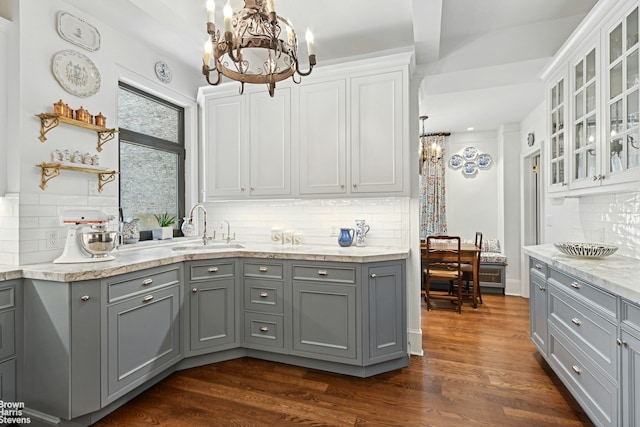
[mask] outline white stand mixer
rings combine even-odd
[[[79,210],[77,211],[65,211],[62,217],[62,223],[69,226],[66,242],[62,255],[53,261],[55,263],[78,263],[102,261],[108,261],[116,258],[109,254],[117,245],[117,231],[107,231],[108,221],[112,218],[102,211],[94,210]]]

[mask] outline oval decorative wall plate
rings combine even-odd
[[[96,66],[89,58],[84,55],[72,50],[65,50],[54,54],[52,62],[52,70],[55,77],[59,83],[65,90],[73,95],[80,97],[88,97],[98,92],[100,88],[101,78],[100,74]]]
[[[464,161],[464,160],[461,155],[455,154],[450,157],[449,162],[449,166],[453,169],[458,169],[463,165]]]
[[[90,51],[97,51],[100,47],[100,34],[96,28],[84,21],[66,12],[60,12],[58,15],[58,25],[57,29],[60,36],[67,41],[80,47]]]
[[[483,153],[478,156],[477,163],[478,167],[482,169],[485,169],[491,166],[492,162],[492,157],[488,154]]]
[[[474,147],[466,147],[463,152],[463,156],[465,160],[469,161],[474,160],[477,156],[478,152],[476,148]]]

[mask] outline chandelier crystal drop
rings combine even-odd
[[[305,71],[300,70],[297,51],[298,41],[294,27],[288,19],[276,14],[273,0],[244,0],[244,8],[234,13],[228,0],[224,10],[224,32],[222,33],[215,27],[215,5],[213,0],[208,0],[207,5],[208,18],[207,27],[208,38],[204,47],[202,72],[209,85],[220,85],[223,75],[240,83],[240,93],[244,93],[244,84],[266,84],[270,96],[274,96],[276,83],[291,77],[295,83],[300,83],[300,76],[309,76],[316,63],[313,35],[308,29],[306,33],[307,48],[309,57],[309,69]]]

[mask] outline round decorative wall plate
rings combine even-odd
[[[458,169],[463,165],[464,161],[463,157],[457,154],[455,154],[450,157],[449,162],[449,166],[453,169]]]
[[[165,62],[159,61],[155,64],[155,72],[158,79],[164,83],[168,83],[171,82],[172,78],[172,73],[170,68]]]
[[[86,56],[78,52],[71,50],[64,50],[54,54],[52,62],[52,70],[55,77],[58,82],[65,90],[73,95],[80,97],[88,97],[98,92],[100,88],[101,78],[100,74],[95,64]]]
[[[475,162],[465,162],[462,168],[462,172],[464,176],[468,177],[472,177],[476,175],[478,171],[478,170],[477,166]]]
[[[472,147],[466,147],[463,152],[463,156],[465,160],[469,161],[474,160],[477,156],[478,152],[476,148]]]
[[[478,156],[477,163],[478,167],[482,169],[485,169],[491,166],[492,162],[492,157],[488,154],[483,153]]]

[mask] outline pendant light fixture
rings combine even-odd
[[[300,76],[308,76],[316,64],[313,35],[308,29],[306,33],[307,49],[309,57],[309,69],[301,72],[298,57],[298,40],[294,27],[288,19],[276,14],[273,0],[244,0],[244,8],[234,13],[228,0],[224,10],[224,31],[222,35],[215,25],[215,5],[213,0],[208,0],[207,5],[208,16],[207,29],[209,36],[204,48],[202,72],[209,84],[214,86],[220,84],[222,75],[240,82],[240,93],[244,93],[244,83],[267,85],[270,96],[274,96],[276,83],[291,77],[295,83],[300,83]]]
[[[419,170],[422,170],[423,164],[425,161],[429,160],[436,163],[442,159],[442,152],[445,140],[445,137],[450,136],[450,132],[426,133],[424,129],[424,122],[429,116],[420,116],[422,126],[422,130],[420,135],[419,158]]]

